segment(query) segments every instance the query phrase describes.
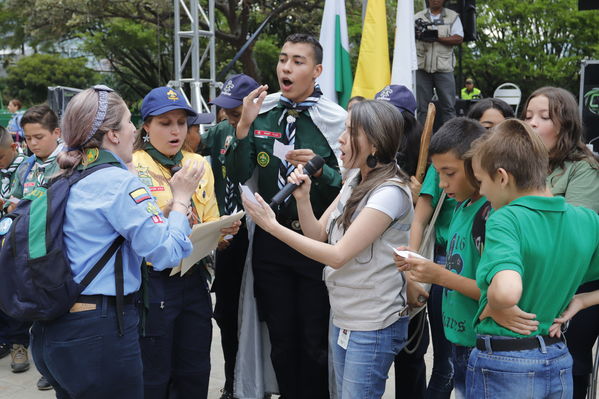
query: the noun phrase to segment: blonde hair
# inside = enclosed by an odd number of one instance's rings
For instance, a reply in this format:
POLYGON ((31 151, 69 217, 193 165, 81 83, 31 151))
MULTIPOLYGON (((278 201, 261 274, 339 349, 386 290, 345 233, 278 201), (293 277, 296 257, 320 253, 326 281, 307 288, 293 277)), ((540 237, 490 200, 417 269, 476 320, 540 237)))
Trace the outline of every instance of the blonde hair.
POLYGON ((67 147, 66 151, 62 153, 57 157, 57 161, 60 167, 67 170, 67 173, 79 166, 84 158, 85 149, 90 148, 101 148, 104 135, 110 130, 121 130, 121 122, 127 108, 122 98, 115 92, 109 92, 107 103, 106 116, 92 138, 86 142, 88 134, 91 130, 98 111, 98 92, 93 89, 87 89, 73 97, 69 103, 62 118, 61 135, 67 147))

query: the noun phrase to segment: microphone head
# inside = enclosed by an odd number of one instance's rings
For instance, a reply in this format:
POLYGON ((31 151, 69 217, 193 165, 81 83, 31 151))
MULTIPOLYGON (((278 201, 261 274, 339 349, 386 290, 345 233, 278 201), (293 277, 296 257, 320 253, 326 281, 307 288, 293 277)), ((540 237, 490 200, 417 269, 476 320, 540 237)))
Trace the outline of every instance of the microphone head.
POLYGON ((311 160, 307 162, 304 168, 305 172, 306 175, 311 176, 324 166, 325 162, 325 160, 319 155, 315 155, 311 160))

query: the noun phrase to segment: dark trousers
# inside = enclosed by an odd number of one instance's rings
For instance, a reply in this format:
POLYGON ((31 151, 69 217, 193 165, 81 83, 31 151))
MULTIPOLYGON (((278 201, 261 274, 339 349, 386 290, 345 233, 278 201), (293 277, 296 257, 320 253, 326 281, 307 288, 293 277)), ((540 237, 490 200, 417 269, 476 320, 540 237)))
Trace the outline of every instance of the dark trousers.
POLYGON ((31 331, 31 350, 36 367, 54 388, 58 399, 143 399, 143 386, 141 354, 139 345, 138 310, 134 304, 124 306, 124 336, 118 335, 115 307, 106 299, 93 310, 71 313, 50 322, 34 322, 31 331))
POLYGON ((327 345, 329 314, 328 294, 322 278, 322 271, 324 266, 302 255, 262 230, 256 227, 253 250, 253 268, 255 280, 255 293, 260 319, 267 323, 271 344, 271 357, 281 395, 285 399, 313 399, 328 398, 328 358, 327 345))
POLYGON ((442 319, 442 299, 443 287, 433 284, 429 296, 427 303, 427 307, 433 347, 433 367, 431 377, 428 384, 426 395, 426 399, 449 399, 453 386, 453 377, 454 371, 451 359, 452 357, 452 345, 445 337, 442 319))
POLYGON ((186 398, 201 399, 207 397, 210 368, 210 348, 212 336, 212 308, 205 275, 197 264, 184 276, 168 276, 170 269, 162 272, 149 271, 150 307, 147 317, 145 336, 140 338, 142 355, 145 399, 186 398))
POLYGON ((10 317, 3 312, 0 311, 0 343, 15 344, 29 346, 30 335, 29 333, 32 323, 27 321, 19 321, 10 317))
MULTIPOLYGON (((572 370, 573 378, 573 399, 584 399, 586 396, 592 370, 593 366, 593 346, 599 335, 599 304, 580 311, 572 320, 565 334, 568 348, 573 359, 573 366, 572 370)), ((599 281, 594 281, 582 285, 576 293, 590 292, 599 289, 599 281)))
POLYGON ((427 351, 429 343, 429 333, 426 312, 424 309, 410 321, 408 328, 408 338, 413 340, 405 346, 395 358, 394 362, 395 374, 395 398, 418 399, 424 399, 426 392, 426 367, 424 357, 427 351), (407 350, 413 353, 407 353, 406 350, 407 350))
POLYGON ((215 278, 212 288, 215 293, 216 301, 214 312, 214 317, 221 331, 221 341, 225 365, 225 383, 224 388, 229 392, 233 392, 234 373, 238 343, 238 313, 240 292, 242 276, 248 248, 248 239, 247 230, 244 226, 230 241, 230 245, 225 249, 216 252, 215 271, 215 278))

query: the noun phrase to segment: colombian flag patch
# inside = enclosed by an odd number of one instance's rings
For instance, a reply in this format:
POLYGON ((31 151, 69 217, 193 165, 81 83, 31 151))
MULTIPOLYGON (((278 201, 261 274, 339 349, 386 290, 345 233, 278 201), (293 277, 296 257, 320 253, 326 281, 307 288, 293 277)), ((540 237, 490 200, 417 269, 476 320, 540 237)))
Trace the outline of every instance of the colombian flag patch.
POLYGON ((138 204, 142 202, 151 198, 151 196, 148 191, 144 188, 139 188, 129 193, 129 195, 133 200, 136 204, 138 204))

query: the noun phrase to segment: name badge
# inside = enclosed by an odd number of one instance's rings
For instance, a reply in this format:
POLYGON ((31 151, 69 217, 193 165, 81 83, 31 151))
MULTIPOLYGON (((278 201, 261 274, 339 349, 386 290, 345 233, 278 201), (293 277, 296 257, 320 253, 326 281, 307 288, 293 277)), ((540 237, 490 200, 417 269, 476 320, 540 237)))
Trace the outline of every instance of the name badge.
POLYGON ((282 133, 277 132, 273 132, 261 130, 254 130, 254 136, 259 137, 266 138, 264 137, 280 138, 282 137, 282 133))
POLYGON ((346 349, 347 349, 349 342, 350 335, 351 331, 344 329, 340 329, 337 343, 341 348, 346 349))

